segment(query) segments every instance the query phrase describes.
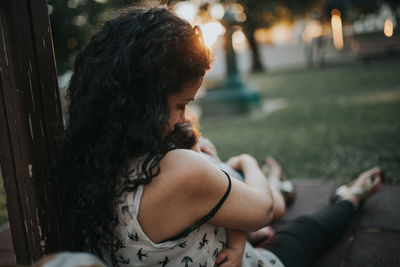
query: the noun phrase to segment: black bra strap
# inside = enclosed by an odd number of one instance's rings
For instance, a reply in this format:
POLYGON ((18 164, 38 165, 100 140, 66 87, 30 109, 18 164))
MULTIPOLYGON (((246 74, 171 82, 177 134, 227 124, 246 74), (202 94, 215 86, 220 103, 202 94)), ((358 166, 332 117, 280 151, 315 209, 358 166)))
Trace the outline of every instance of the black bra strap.
POLYGON ((195 226, 199 227, 214 216, 219 209, 225 201, 229 194, 231 189, 231 179, 229 175, 224 171, 223 171, 226 175, 228 179, 229 183, 227 190, 224 195, 214 208, 205 216, 196 223, 193 225, 197 225, 195 226))
POLYGON ((228 179, 229 183, 227 190, 224 195, 214 208, 206 215, 195 223, 187 228, 179 234, 165 241, 171 241, 176 240, 180 238, 185 237, 191 233, 193 231, 198 228, 207 221, 213 217, 225 201, 227 198, 231 190, 231 180, 230 176, 226 172, 222 170, 226 175, 228 179))

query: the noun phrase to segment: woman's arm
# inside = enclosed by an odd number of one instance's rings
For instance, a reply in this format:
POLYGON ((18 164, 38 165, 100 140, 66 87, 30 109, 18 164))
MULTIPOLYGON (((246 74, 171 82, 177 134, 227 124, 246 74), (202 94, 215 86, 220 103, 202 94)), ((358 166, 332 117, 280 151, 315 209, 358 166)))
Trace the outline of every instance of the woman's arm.
POLYGON ((266 190, 266 193, 270 195, 272 194, 269 184, 264 174, 259 167, 257 161, 251 156, 247 154, 244 154, 234 157, 233 157, 226 162, 229 165, 234 169, 243 172, 245 179, 246 184, 252 187, 260 187, 266 190))
MULTIPOLYGON (((242 170, 245 176, 245 183, 232 179, 232 187, 229 195, 216 214, 208 221, 212 224, 222 226, 228 229, 233 229, 243 231, 253 231, 269 224, 273 216, 273 200, 269 184, 264 175, 258 167, 256 160, 248 155, 242 155, 237 158, 237 169, 242 170)), ((227 190, 229 183, 226 174, 221 171, 206 159, 194 152, 186 150, 176 152, 185 164, 188 173, 181 173, 185 178, 180 180, 184 183, 180 186, 185 188, 186 196, 189 198, 187 202, 192 213, 194 209, 198 210, 200 214, 205 215, 218 203, 227 190)))
MULTIPOLYGON (((179 234, 190 226, 196 223, 213 210, 226 193, 229 185, 228 177, 208 160, 198 153, 190 150, 177 149, 167 153, 160 163, 161 172, 145 188, 141 203, 138 218, 143 230, 153 242, 161 242, 179 234)), ((263 174, 251 170, 256 161, 246 156, 240 156, 240 166, 242 166, 246 176, 246 183, 231 178, 231 189, 226 199, 212 218, 208 220, 209 223, 229 229, 243 231, 255 231, 269 224, 273 216, 273 202, 267 181, 263 174)))
MULTIPOLYGON (((244 174, 246 183, 253 182, 250 178, 256 175, 261 175, 265 177, 264 174, 253 157, 246 154, 242 154, 242 155, 229 159, 226 163, 236 170, 240 171, 244 174), (246 161, 251 161, 247 163, 246 161)), ((263 181, 267 181, 268 187, 267 193, 272 197, 274 206, 273 207, 273 220, 277 220, 281 218, 284 214, 285 210, 285 205, 284 200, 281 195, 279 191, 275 188, 271 186, 267 178, 263 181)))

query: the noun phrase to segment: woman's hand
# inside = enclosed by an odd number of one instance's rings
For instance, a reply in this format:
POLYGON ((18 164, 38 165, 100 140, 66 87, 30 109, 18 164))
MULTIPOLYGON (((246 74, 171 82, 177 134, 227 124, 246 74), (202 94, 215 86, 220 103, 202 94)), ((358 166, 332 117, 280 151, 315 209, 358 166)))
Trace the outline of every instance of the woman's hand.
POLYGON ((243 250, 236 248, 225 248, 224 250, 219 253, 216 259, 216 266, 223 267, 240 267, 242 266, 242 262, 243 250))

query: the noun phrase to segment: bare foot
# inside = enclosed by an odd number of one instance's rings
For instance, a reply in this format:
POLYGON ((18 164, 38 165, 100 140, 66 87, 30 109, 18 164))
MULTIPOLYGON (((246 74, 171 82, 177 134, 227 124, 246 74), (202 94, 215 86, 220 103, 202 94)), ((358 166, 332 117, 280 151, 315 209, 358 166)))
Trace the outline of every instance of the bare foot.
POLYGON ((281 165, 273 158, 271 157, 267 157, 265 161, 265 163, 262 168, 267 177, 268 177, 270 184, 278 189, 280 189, 280 187, 281 181, 286 180, 286 178, 283 173, 281 165))
POLYGON ((286 205, 291 204, 294 200, 295 195, 293 183, 288 180, 283 172, 281 165, 272 157, 267 157, 264 164, 262 168, 264 172, 268 178, 270 185, 276 188, 282 195, 285 201, 286 205))
POLYGON ((267 176, 268 177, 272 177, 283 178, 284 176, 281 165, 272 157, 268 157, 265 159, 265 163, 263 166, 263 170, 267 176))
POLYGON ((342 199, 347 200, 353 203, 356 209, 371 196, 382 189, 383 185, 382 183, 383 177, 382 171, 379 167, 375 167, 364 172, 360 174, 358 178, 350 185, 346 186, 346 185, 339 187, 336 191, 336 195, 342 199))

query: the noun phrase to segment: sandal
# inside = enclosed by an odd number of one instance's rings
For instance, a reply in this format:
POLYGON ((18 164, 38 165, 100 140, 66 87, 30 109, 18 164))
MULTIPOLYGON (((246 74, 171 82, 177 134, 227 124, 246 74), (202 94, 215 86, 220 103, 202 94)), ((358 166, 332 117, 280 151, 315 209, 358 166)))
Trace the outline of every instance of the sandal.
MULTIPOLYGON (((358 186, 352 185, 356 182, 354 181, 347 185, 342 185, 338 187, 330 197, 330 201, 332 204, 341 201, 346 195, 351 194, 358 196, 359 200, 360 206, 364 204, 367 198, 376 190, 380 187, 384 180, 384 172, 380 170, 379 171, 375 170, 376 173, 369 176, 366 181, 362 186, 358 186)), ((364 175, 368 175, 365 172, 364 175)))
POLYGON ((271 167, 270 164, 266 161, 264 165, 262 166, 262 170, 267 177, 269 182, 271 186, 273 186, 279 190, 283 197, 286 205, 290 205, 294 202, 295 198, 295 187, 293 183, 289 180, 282 174, 281 177, 274 176, 270 176, 271 167))

